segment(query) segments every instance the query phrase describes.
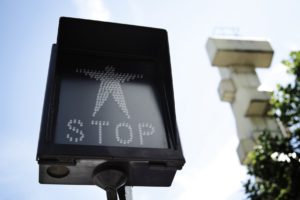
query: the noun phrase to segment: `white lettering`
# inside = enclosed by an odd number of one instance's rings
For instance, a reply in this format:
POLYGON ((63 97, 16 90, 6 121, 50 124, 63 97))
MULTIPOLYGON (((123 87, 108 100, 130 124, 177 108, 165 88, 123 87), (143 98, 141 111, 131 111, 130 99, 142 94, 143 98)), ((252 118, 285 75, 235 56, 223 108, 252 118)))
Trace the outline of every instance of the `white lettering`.
POLYGON ((92 120, 91 123, 91 125, 98 125, 98 129, 99 141, 98 139, 99 144, 102 144, 102 126, 109 126, 109 122, 107 121, 100 121, 92 120))
POLYGON ((126 123, 119 123, 118 125, 117 123, 116 130, 116 138, 119 143, 124 144, 128 144, 132 142, 133 138, 133 134, 132 127, 131 128, 130 124, 126 123), (120 134, 119 130, 121 127, 125 127, 127 128, 129 132, 128 131, 129 135, 129 139, 125 140, 127 139, 122 139, 120 136, 120 134))
MULTIPOLYGON (((127 145, 133 142, 134 136, 138 138, 135 139, 134 145, 144 145, 145 141, 148 136, 154 135, 155 131, 155 127, 151 123, 143 122, 137 123, 137 127, 132 128, 131 124, 127 122, 123 122, 115 124, 111 124, 109 121, 105 121, 91 120, 89 126, 84 129, 89 132, 84 134, 83 131, 84 123, 79 119, 74 118, 69 120, 67 124, 68 131, 66 135, 66 139, 71 143, 77 143, 82 142, 86 138, 86 134, 90 134, 94 135, 95 131, 93 130, 88 131, 89 127, 94 126, 98 127, 98 144, 104 144, 109 145, 114 140, 123 145, 127 145), (109 127, 113 126, 105 132, 113 135, 109 136, 105 136, 107 142, 103 141, 103 127, 109 127), (136 130, 136 132, 133 131, 136 130)), ((89 139, 85 142, 92 143, 91 139, 89 139)))
POLYGON ((143 145, 144 143, 144 136, 149 136, 154 134, 155 130, 154 126, 152 124, 143 122, 144 123, 139 123, 138 126, 140 141, 140 145, 143 145))
POLYGON ((83 122, 81 120, 77 119, 72 119, 68 121, 67 125, 69 130, 73 132, 71 135, 71 133, 67 133, 66 137, 70 142, 74 142, 79 143, 77 142, 82 141, 85 136, 83 133, 84 132, 72 124, 76 124, 80 126, 81 127, 83 127, 83 122))

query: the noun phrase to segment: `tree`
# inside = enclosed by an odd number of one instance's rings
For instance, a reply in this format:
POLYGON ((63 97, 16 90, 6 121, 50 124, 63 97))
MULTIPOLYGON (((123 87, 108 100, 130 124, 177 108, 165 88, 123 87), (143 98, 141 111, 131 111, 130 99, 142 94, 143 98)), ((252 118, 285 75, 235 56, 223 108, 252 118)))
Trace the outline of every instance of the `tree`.
POLYGON ((290 59, 281 62, 288 68, 287 72, 295 77, 294 81, 286 86, 277 85, 277 90, 273 93, 270 102, 271 107, 269 114, 273 117, 279 119, 286 129, 288 134, 286 136, 280 135, 275 135, 266 130, 259 136, 257 143, 252 152, 249 153, 246 160, 246 163, 250 177, 248 181, 244 185, 245 191, 248 199, 255 200, 296 200, 300 199, 300 51, 296 52, 290 52, 290 59))

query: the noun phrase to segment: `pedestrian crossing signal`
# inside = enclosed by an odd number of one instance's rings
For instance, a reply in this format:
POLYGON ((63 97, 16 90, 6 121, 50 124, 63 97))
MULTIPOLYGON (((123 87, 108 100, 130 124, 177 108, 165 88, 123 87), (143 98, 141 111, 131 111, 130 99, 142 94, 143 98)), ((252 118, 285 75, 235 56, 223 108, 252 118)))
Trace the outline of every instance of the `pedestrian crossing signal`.
POLYGON ((63 184, 94 184, 93 178, 96 169, 108 168, 120 172, 126 176, 126 186, 170 186, 177 170, 181 169, 185 162, 182 151, 176 121, 171 69, 167 33, 164 29, 160 29, 63 17, 60 19, 57 42, 52 48, 43 112, 37 157, 40 173, 39 179, 40 183, 63 184))

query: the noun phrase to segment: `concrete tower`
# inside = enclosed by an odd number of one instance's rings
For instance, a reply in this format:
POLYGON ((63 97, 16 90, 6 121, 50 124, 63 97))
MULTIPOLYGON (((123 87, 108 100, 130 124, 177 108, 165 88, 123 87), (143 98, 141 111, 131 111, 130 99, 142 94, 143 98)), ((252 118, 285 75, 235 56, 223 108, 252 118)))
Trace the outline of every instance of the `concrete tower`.
POLYGON ((207 51, 212 66, 217 66, 221 76, 221 81, 219 85, 218 92, 221 100, 230 103, 235 119, 239 142, 237 150, 240 161, 243 162, 248 152, 252 150, 256 137, 266 129, 279 134, 280 130, 275 119, 266 116, 268 109, 270 94, 266 92, 258 91, 258 87, 260 86, 260 82, 256 73, 255 68, 267 68, 270 66, 274 52, 270 44, 267 40, 250 39, 214 38, 208 38, 206 45, 207 51))

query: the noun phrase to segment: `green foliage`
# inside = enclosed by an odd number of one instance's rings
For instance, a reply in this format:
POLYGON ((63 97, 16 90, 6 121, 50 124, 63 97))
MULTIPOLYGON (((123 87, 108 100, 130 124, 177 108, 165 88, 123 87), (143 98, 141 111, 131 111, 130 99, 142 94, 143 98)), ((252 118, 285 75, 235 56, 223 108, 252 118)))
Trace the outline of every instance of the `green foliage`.
POLYGON ((287 66, 288 70, 286 71, 290 74, 295 75, 295 82, 291 83, 286 86, 282 86, 278 85, 277 87, 277 91, 275 91, 271 99, 271 103, 272 107, 271 112, 275 118, 279 118, 284 125, 289 128, 293 130, 297 129, 298 126, 299 128, 300 118, 300 63, 300 51, 296 52, 290 52, 290 60, 284 60, 282 63, 287 66))
POLYGON ((244 185, 248 199, 255 200, 287 200, 300 199, 300 147, 300 51, 296 52, 290 52, 290 60, 284 60, 282 63, 287 66, 289 73, 295 76, 295 81, 285 86, 278 86, 277 91, 274 92, 270 101, 271 106, 270 113, 273 117, 280 119, 280 120, 290 133, 288 137, 273 135, 267 130, 261 134, 253 151, 249 153, 246 162, 250 178, 244 185))
POLYGON ((253 151, 249 153, 246 161, 248 168, 248 174, 252 176, 244 186, 249 199, 256 200, 288 200, 295 199, 299 194, 298 188, 299 184, 300 170, 299 156, 291 142, 291 138, 286 138, 277 136, 273 136, 270 132, 266 131, 260 135, 258 142, 253 151))

